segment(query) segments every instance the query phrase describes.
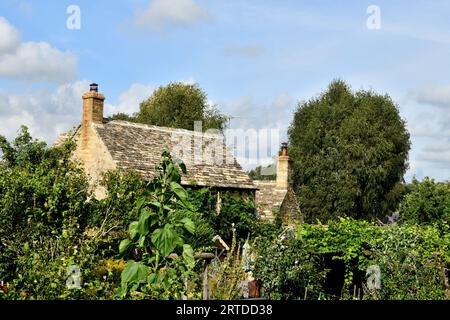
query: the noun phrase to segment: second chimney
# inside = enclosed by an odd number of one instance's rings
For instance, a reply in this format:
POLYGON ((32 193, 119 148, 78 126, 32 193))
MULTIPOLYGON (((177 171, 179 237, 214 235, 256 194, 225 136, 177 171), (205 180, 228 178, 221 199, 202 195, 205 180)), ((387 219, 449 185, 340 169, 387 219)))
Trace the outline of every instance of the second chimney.
POLYGON ((291 182, 291 162, 290 158, 287 153, 287 143, 282 143, 281 150, 281 154, 278 158, 277 166, 276 183, 276 189, 283 190, 287 190, 291 182))
POLYGON ((103 94, 98 93, 98 86, 95 82, 90 85, 90 91, 82 95, 83 101, 83 114, 82 125, 86 127, 93 123, 103 123, 103 114, 104 102, 105 98, 103 94))

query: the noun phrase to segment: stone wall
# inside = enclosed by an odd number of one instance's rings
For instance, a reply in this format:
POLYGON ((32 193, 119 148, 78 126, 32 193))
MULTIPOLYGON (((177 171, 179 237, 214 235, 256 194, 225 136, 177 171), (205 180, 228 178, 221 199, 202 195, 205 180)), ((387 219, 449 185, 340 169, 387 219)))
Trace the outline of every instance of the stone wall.
POLYGON ((106 197, 106 192, 105 188, 99 186, 98 183, 102 177, 102 174, 107 171, 116 169, 116 166, 109 152, 103 142, 99 137, 94 127, 94 126, 102 124, 92 124, 89 126, 82 126, 79 128, 75 138, 76 140, 77 147, 73 155, 74 159, 80 162, 88 176, 91 187, 93 188, 97 199, 102 199, 106 197))

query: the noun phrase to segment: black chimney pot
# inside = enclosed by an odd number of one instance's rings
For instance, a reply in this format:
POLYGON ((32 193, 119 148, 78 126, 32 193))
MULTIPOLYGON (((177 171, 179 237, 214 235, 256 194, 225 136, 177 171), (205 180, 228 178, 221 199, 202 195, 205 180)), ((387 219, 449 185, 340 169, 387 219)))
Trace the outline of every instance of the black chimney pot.
POLYGON ((99 84, 93 83, 91 84, 90 85, 90 91, 93 92, 98 92, 98 85, 99 84))

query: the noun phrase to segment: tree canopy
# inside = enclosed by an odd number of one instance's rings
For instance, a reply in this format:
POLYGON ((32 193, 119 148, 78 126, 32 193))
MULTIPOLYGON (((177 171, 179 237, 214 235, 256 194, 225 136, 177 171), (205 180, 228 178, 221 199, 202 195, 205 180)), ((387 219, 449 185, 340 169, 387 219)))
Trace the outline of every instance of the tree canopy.
POLYGON ((228 117, 219 112, 216 106, 208 103, 207 94, 196 84, 187 84, 179 82, 174 82, 165 86, 161 86, 155 90, 151 97, 141 103, 139 112, 132 116, 121 113, 112 116, 112 119, 132 121, 146 124, 187 129, 194 130, 194 121, 202 121, 202 130, 213 129, 221 130, 225 129, 228 117))
POLYGON ((414 179, 412 185, 412 192, 404 196, 399 208, 400 217, 401 221, 406 222, 424 224, 431 224, 435 223, 442 224, 446 224, 450 225, 450 184, 447 182, 436 182, 432 179, 426 177, 420 182, 414 179))
POLYGON ((302 212, 307 221, 326 220, 344 215, 360 218, 382 217, 396 209, 403 191, 403 176, 408 166, 407 160, 410 147, 409 134, 401 117, 397 106, 388 95, 381 95, 371 91, 362 90, 355 92, 342 80, 334 80, 321 95, 308 101, 299 103, 288 131, 291 156, 294 162, 294 182, 302 212))

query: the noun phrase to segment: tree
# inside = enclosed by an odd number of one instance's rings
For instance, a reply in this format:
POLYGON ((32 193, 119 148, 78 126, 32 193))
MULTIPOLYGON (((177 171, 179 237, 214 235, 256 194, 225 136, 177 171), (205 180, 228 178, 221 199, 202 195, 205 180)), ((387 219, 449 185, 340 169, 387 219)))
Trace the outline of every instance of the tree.
POLYGON ((420 182, 414 179, 412 187, 413 191, 405 196, 400 205, 399 211, 401 221, 422 224, 431 224, 436 223, 441 224, 446 223, 450 226, 450 184, 446 183, 439 183, 427 177, 420 182))
POLYGON ((118 120, 125 121, 134 122, 136 121, 136 117, 132 115, 129 115, 125 113, 120 112, 122 113, 119 113, 115 114, 110 117, 110 120, 118 120))
POLYGON ((194 121, 201 121, 203 130, 212 129, 217 129, 221 131, 225 129, 228 118, 219 111, 216 106, 208 103, 206 93, 196 84, 186 84, 179 82, 175 82, 165 86, 161 86, 155 90, 151 97, 141 103, 139 112, 132 116, 121 113, 112 116, 112 119, 124 120, 153 125, 180 128, 194 130, 194 121))
MULTIPOLYGON (((89 205, 86 200, 90 195, 86 176, 70 159, 70 155, 76 144, 69 142, 60 147, 48 147, 44 142, 33 140, 26 127, 23 126, 19 134, 11 143, 4 137, 0 135, 0 147, 3 163, 0 167, 0 220, 2 224, 0 231, 0 280, 12 280, 20 271, 19 262, 25 251, 29 251, 37 254, 37 247, 48 239, 52 240, 56 237, 62 238, 71 232, 69 226, 77 225, 77 236, 88 221, 89 205)), ((45 252, 50 252, 47 247, 45 252)))
POLYGON ((404 191, 403 176, 408 167, 407 160, 410 147, 409 134, 399 114, 398 108, 388 95, 381 95, 374 92, 361 90, 354 93, 344 81, 336 80, 331 83, 326 91, 316 98, 299 104, 288 132, 291 156, 294 162, 294 183, 301 209, 307 221, 324 220, 344 215, 360 218, 381 217, 395 210, 404 191))

